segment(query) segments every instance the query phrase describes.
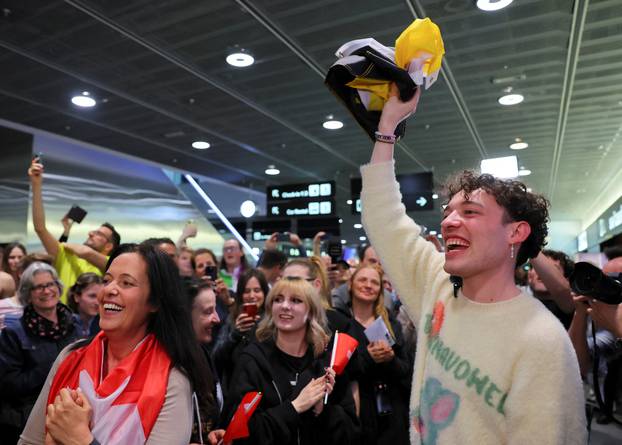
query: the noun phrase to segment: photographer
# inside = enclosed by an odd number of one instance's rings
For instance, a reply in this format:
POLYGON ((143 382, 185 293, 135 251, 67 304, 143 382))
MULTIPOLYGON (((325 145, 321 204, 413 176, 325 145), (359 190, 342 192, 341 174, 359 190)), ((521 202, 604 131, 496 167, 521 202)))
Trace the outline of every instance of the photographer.
MULTIPOLYGON (((596 335, 596 347, 603 358, 609 361, 622 353, 619 339, 622 335, 622 310, 620 305, 613 305, 604 303, 594 298, 589 298, 585 296, 575 296, 574 299, 576 308, 574 316, 568 332, 577 355, 582 377, 586 378, 590 369, 591 357, 594 347, 590 326, 588 326, 588 315, 591 316, 597 328, 596 335)), ((603 268, 603 274, 615 274, 622 273, 622 257, 608 262, 603 268)))
MULTIPOLYGON (((603 393, 602 398, 597 394, 597 400, 602 411, 595 421, 600 424, 610 423, 612 419, 613 404, 618 386, 618 371, 622 354, 622 304, 608 304, 598 299, 603 297, 600 283, 594 285, 594 289, 580 289, 586 284, 596 283, 596 280, 583 278, 582 282, 575 276, 572 284, 575 291, 581 290, 590 296, 580 295, 574 297, 576 308, 572 323, 568 332, 576 352, 580 367, 582 378, 587 379, 591 378, 591 382, 595 389, 603 393), (589 323, 590 315, 594 323, 589 323), (593 375, 595 368, 597 375, 593 375)), ((622 258, 617 258, 605 264, 601 273, 618 275, 622 270, 622 258)))

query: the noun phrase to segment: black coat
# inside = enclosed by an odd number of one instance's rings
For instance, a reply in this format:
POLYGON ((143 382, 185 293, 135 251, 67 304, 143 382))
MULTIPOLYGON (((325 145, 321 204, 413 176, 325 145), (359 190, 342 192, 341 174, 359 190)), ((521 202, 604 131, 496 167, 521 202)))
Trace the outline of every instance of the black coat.
POLYGON ((53 364, 61 350, 71 343, 79 339, 79 330, 74 327, 65 338, 57 341, 32 335, 25 327, 21 318, 8 316, 5 320, 6 326, 0 335, 0 424, 9 425, 23 429, 34 404, 53 364))
MULTIPOLYGON (((396 341, 393 347, 395 357, 389 362, 378 364, 374 362, 367 350, 369 342, 364 334, 365 327, 352 317, 351 322, 352 326, 351 335, 360 342, 353 360, 356 356, 356 362, 351 368, 350 378, 359 382, 361 435, 363 444, 377 445, 393 445, 409 443, 409 401, 413 368, 413 364, 403 346, 403 338, 400 324, 391 317, 390 322, 396 341), (382 415, 378 413, 377 405, 378 389, 379 385, 384 393, 379 397, 384 397, 391 407, 391 413, 382 415)), ((351 316, 351 312, 342 312, 343 314, 351 316)))
POLYGON ((263 395, 260 404, 250 420, 249 424, 250 438, 234 442, 236 443, 270 445, 318 444, 327 445, 334 444, 345 445, 357 443, 358 423, 348 381, 341 376, 337 377, 336 384, 322 413, 316 417, 311 410, 298 414, 291 403, 312 379, 324 374, 324 367, 328 366, 330 358, 327 353, 314 360, 310 346, 304 358, 295 360, 298 365, 292 365, 292 359, 278 349, 273 341, 253 342, 244 350, 236 367, 225 409, 229 420, 243 397, 248 391, 260 391, 263 395))

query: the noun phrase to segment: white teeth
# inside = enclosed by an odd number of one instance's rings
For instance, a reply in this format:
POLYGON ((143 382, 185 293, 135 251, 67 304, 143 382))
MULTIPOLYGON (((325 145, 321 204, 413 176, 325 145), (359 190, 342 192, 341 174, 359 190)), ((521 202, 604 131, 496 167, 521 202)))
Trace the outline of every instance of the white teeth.
POLYGON ((121 306, 111 303, 105 303, 103 306, 105 310, 120 311, 124 310, 123 309, 121 306))
POLYGON ((456 238, 450 238, 446 240, 446 245, 450 247, 457 246, 461 246, 468 247, 469 245, 469 243, 463 240, 456 238))

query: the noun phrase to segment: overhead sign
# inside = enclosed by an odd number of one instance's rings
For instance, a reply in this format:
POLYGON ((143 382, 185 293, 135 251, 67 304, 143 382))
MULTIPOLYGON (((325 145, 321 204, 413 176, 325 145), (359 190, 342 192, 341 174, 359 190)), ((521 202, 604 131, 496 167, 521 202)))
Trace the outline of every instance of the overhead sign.
POLYGON ((301 201, 273 202, 267 204, 267 213, 269 217, 294 217, 317 216, 334 216, 335 208, 334 199, 327 199, 325 200, 315 200, 311 201, 307 200, 301 201))
MULTIPOLYGON (((418 211, 433 210, 434 206, 432 197, 433 191, 433 174, 429 172, 411 174, 397 175, 396 179, 400 185, 400 191, 402 195, 402 199, 407 211, 418 211)), ((350 182, 351 190, 351 198, 352 202, 351 207, 352 214, 361 214, 361 204, 360 195, 362 183, 360 178, 351 178, 350 182)))
POLYGON ((268 202, 307 199, 330 198, 334 198, 335 194, 335 185, 334 181, 326 181, 322 182, 295 184, 290 184, 278 186, 272 186, 268 187, 266 197, 268 202))

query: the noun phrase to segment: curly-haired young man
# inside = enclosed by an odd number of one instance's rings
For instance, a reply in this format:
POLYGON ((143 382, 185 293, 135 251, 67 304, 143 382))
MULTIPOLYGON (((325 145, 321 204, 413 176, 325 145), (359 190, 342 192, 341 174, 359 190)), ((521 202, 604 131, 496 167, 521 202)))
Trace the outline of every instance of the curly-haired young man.
POLYGON ((410 408, 411 443, 440 444, 476 443, 480 444, 585 444, 586 434, 583 394, 577 361, 567 334, 561 325, 541 303, 520 291, 513 282, 515 265, 539 254, 547 234, 548 202, 540 196, 529 193, 522 183, 466 172, 450 180, 447 188, 449 200, 443 211, 441 229, 447 250, 442 254, 420 236, 420 227, 406 215, 394 170, 392 135, 398 123, 415 110, 419 97, 418 93, 406 104, 393 95, 384 107, 370 164, 363 166, 362 215, 366 231, 418 331, 418 340, 410 408))

